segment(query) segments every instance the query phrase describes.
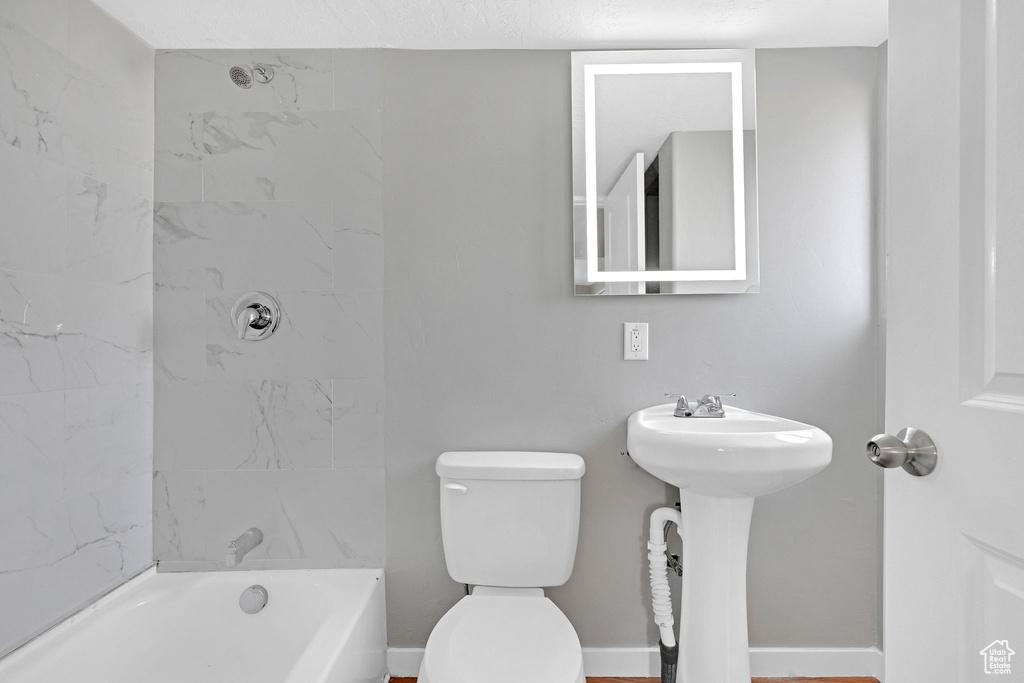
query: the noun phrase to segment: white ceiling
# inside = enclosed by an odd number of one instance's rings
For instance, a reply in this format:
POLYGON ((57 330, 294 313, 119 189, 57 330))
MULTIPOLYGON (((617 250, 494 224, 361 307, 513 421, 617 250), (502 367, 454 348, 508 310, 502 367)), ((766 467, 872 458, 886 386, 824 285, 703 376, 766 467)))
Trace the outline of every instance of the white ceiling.
POLYGON ((887 0, 94 0, 156 49, 330 47, 380 47, 414 49, 617 49, 636 48, 877 46, 887 38, 887 0))

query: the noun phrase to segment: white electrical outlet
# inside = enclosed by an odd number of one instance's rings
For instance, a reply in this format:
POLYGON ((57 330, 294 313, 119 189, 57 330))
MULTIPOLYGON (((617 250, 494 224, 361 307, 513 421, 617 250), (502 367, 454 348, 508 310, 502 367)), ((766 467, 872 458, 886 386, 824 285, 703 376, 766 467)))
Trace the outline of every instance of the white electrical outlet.
POLYGON ((648 360, 649 351, 648 338, 648 323, 632 323, 628 322, 624 324, 624 347, 623 356, 624 360, 648 360))

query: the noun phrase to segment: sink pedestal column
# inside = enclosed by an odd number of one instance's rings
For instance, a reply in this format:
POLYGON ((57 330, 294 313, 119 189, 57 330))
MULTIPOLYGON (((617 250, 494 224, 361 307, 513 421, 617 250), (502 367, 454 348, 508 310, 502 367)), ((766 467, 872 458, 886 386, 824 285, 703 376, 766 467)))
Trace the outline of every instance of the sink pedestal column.
POLYGON ((712 497, 693 493, 680 490, 681 524, 679 531, 683 544, 679 671, 677 683, 750 683, 750 676, 746 600, 746 575, 748 540, 754 497, 728 498, 712 497))

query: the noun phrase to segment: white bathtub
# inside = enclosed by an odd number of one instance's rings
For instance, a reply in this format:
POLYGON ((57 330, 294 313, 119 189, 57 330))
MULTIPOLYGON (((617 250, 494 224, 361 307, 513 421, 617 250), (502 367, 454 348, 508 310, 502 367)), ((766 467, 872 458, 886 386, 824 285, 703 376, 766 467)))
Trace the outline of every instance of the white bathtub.
POLYGON ((386 638, 383 570, 376 569, 285 570, 158 574, 151 569, 0 661, 0 681, 7 683, 237 683, 379 683, 386 679, 386 638), (249 616, 239 608, 239 594, 253 583, 265 586, 269 595, 265 609, 249 616))

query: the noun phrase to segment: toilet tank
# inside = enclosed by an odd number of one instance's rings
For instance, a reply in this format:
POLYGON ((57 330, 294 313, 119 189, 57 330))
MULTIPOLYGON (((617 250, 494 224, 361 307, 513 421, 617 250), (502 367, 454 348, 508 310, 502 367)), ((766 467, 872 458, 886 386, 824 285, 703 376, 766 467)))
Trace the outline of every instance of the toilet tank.
POLYGON ((448 572, 457 582, 475 585, 510 587, 544 587, 561 585, 567 581, 573 569, 579 531, 580 481, 585 469, 584 461, 576 454, 536 452, 446 452, 437 459, 436 469, 440 482, 440 506, 443 543, 448 572))

